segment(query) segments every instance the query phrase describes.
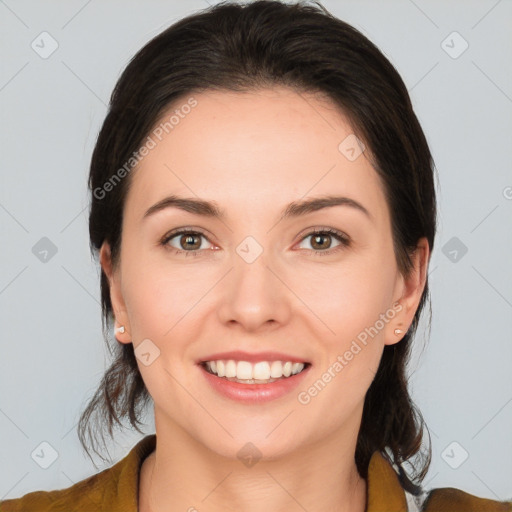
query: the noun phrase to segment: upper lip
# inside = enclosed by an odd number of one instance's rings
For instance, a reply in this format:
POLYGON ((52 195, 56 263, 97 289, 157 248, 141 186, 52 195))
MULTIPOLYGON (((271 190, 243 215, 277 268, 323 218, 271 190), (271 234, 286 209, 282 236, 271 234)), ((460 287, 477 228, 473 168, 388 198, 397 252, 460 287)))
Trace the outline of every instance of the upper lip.
POLYGON ((202 358, 197 361, 198 364, 208 361, 227 360, 254 362, 265 361, 287 361, 301 363, 309 362, 303 358, 283 353, 271 351, 252 353, 236 350, 237 351, 221 352, 212 354, 202 358))

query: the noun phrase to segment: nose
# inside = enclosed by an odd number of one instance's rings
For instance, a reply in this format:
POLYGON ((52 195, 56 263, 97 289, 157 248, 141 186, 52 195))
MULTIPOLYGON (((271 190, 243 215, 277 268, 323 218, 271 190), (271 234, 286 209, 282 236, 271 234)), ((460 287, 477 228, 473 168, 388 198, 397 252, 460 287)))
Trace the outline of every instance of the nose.
POLYGON ((290 299, 291 291, 286 287, 285 280, 268 260, 265 250, 254 261, 248 262, 236 252, 233 256, 233 267, 227 276, 217 312, 219 320, 225 324, 238 324, 246 331, 256 331, 285 324, 289 319, 291 306, 290 299))

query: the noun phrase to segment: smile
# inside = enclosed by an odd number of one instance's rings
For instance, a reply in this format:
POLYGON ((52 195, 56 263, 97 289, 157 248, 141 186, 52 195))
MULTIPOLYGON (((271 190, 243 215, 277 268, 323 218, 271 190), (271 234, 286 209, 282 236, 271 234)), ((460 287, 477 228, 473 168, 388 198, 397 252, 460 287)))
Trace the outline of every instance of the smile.
POLYGON ((306 362, 304 363, 287 361, 260 361, 253 363, 246 361, 218 360, 203 361, 197 365, 212 390, 221 397, 247 404, 258 404, 282 398, 293 397, 292 391, 297 388, 309 372, 311 364, 306 362))
POLYGON ((240 382, 246 384, 259 384, 270 383, 282 378, 287 378, 302 372, 309 363, 302 363, 287 361, 262 361, 254 363, 246 361, 236 361, 232 360, 225 360, 207 361, 202 363, 208 372, 233 382, 240 382))

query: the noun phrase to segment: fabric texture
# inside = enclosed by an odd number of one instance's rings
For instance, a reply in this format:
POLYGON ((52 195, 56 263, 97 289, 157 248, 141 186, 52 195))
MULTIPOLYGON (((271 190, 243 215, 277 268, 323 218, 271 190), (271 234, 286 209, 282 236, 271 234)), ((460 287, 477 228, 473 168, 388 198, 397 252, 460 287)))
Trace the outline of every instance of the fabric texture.
MULTIPOLYGON (((136 444, 126 456, 114 465, 65 489, 49 491, 39 491, 31 492, 19 498, 0 501, 0 512, 138 512, 139 478, 140 469, 144 459, 156 448, 156 433, 145 437, 136 444)), ((512 502, 501 502, 477 497, 454 488, 439 488, 431 491, 419 499, 405 492, 401 485, 396 471, 380 452, 375 452, 372 456, 368 467, 367 494, 367 512, 512 512, 512 502)))

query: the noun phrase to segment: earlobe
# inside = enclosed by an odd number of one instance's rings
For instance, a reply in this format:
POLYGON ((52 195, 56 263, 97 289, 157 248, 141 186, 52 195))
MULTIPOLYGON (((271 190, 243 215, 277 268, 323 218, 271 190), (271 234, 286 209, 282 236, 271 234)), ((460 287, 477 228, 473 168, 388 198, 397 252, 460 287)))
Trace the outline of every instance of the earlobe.
POLYGON ((126 329, 124 325, 117 326, 117 318, 116 320, 114 330, 114 335, 116 339, 119 343, 127 344, 132 342, 131 341, 130 336, 126 329))
POLYGON ((121 292, 120 281, 112 263, 111 252, 109 243, 105 241, 102 245, 99 252, 99 258, 102 270, 107 278, 109 285, 110 296, 115 323, 114 328, 114 335, 118 342, 123 343, 131 343, 130 327, 125 305, 121 292))
POLYGON ((409 327, 409 323, 404 323, 402 317, 404 309, 400 301, 394 302, 394 307, 395 311, 398 310, 398 313, 390 323, 390 328, 392 329, 392 333, 385 333, 385 338, 384 345, 392 345, 397 343, 401 341, 407 331, 409 327))
POLYGON ((397 343, 402 339, 412 324, 424 290, 426 282, 428 265, 430 254, 428 240, 424 237, 419 240, 416 248, 410 257, 413 265, 410 274, 407 278, 401 277, 402 282, 401 286, 402 290, 399 300, 401 307, 399 314, 395 317, 395 321, 392 326, 393 333, 386 336, 385 345, 391 345, 397 343))

